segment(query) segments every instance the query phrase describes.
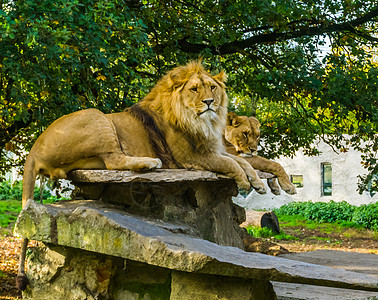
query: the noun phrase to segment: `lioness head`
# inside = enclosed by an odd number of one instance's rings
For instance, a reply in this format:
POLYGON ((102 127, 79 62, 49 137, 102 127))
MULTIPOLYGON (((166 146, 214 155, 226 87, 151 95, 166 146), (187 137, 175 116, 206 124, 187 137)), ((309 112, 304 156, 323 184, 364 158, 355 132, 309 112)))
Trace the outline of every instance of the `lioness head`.
POLYGON ((228 101, 225 89, 225 85, 226 77, 223 71, 217 75, 213 76, 207 73, 200 62, 195 61, 183 66, 177 67, 165 75, 145 98, 142 102, 149 103, 151 108, 157 110, 164 115, 166 121, 175 126, 179 127, 183 130, 194 135, 204 136, 208 139, 220 139, 222 134, 223 129, 226 124, 227 106, 228 101))
POLYGON ((227 124, 225 132, 225 136, 226 140, 232 144, 236 149, 240 156, 248 157, 257 155, 257 149, 259 141, 260 135, 260 124, 258 120, 254 117, 238 116, 233 112, 229 112, 227 116, 227 124))

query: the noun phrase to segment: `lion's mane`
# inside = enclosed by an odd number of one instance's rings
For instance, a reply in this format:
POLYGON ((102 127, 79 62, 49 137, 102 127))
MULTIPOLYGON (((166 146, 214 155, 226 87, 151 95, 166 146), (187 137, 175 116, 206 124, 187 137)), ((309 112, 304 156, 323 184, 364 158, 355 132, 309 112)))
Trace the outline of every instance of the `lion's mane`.
POLYGON ((206 141, 212 143, 218 147, 222 147, 221 143, 223 131, 226 124, 227 114, 227 95, 225 91, 225 86, 224 82, 226 79, 225 75, 222 71, 217 77, 212 77, 204 68, 200 62, 194 61, 184 66, 177 67, 162 77, 151 91, 139 104, 146 112, 153 111, 162 116, 165 122, 172 126, 189 135, 198 142, 206 141), (221 97, 222 104, 214 117, 211 119, 202 118, 197 116, 194 111, 183 106, 181 98, 186 96, 183 93, 183 88, 188 81, 194 75, 201 76, 208 76, 213 78, 218 84, 221 89, 221 97))

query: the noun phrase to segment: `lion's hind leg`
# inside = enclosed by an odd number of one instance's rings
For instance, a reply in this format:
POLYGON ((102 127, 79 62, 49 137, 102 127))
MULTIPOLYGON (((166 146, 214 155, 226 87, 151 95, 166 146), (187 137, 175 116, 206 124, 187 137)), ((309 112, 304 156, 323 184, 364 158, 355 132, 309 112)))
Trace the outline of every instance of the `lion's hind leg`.
POLYGON ((160 159, 156 158, 144 157, 138 157, 128 156, 122 153, 115 152, 109 153, 101 155, 100 156, 103 160, 107 169, 112 170, 132 170, 137 171, 154 169, 162 167, 162 163, 160 159))

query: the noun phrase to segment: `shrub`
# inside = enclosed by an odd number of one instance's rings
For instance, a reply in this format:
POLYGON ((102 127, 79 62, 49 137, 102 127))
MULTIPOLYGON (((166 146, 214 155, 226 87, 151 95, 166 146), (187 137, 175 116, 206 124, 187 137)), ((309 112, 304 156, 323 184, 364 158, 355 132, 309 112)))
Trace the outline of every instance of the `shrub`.
POLYGON ((275 213, 281 215, 299 215, 309 220, 312 220, 318 222, 325 222, 332 223, 336 222, 343 223, 352 223, 365 228, 370 228, 378 231, 378 203, 366 205, 356 206, 350 204, 345 201, 337 202, 331 200, 330 202, 292 202, 281 207, 275 210, 275 213))
POLYGON ((313 220, 319 222, 326 222, 331 223, 339 221, 350 221, 352 218, 353 212, 355 208, 351 205, 345 201, 339 202, 335 202, 331 200, 330 202, 314 202, 316 203, 309 202, 305 205, 304 216, 306 219, 313 220))
MULTIPOLYGON (((2 181, 4 182, 0 182, 0 200, 17 200, 21 201, 22 197, 22 181, 16 181, 12 183, 8 181, 2 181)), ((39 201, 40 197, 40 187, 35 187, 34 194, 34 199, 39 201)), ((43 199, 47 199, 52 196, 50 191, 44 188, 43 193, 43 199)))
POLYGON ((0 182, 0 200, 21 200, 22 198, 22 181, 16 181, 13 183, 8 182, 10 181, 2 181, 4 182, 0 182))
POLYGON ((359 206, 354 212, 352 217, 352 221, 357 224, 362 225, 363 227, 375 230, 378 230, 378 203, 373 203, 375 204, 363 205, 359 206))

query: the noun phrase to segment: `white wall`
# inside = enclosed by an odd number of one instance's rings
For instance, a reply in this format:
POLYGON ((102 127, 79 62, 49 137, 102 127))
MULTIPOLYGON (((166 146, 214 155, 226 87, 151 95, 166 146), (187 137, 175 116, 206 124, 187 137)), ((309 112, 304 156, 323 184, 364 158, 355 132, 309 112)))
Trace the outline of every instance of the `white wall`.
POLYGON ((266 195, 260 195, 254 191, 245 199, 239 198, 233 200, 238 204, 248 209, 262 209, 277 208, 284 204, 294 201, 307 201, 312 200, 313 202, 334 200, 338 202, 344 200, 354 205, 368 204, 378 201, 378 193, 371 197, 369 193, 365 192, 361 195, 357 191, 358 175, 366 174, 366 170, 362 166, 360 153, 351 149, 346 153, 337 154, 329 146, 321 141, 317 147, 323 153, 319 156, 309 157, 304 155, 302 151, 298 151, 293 159, 287 158, 282 158, 274 160, 281 164, 289 175, 303 175, 303 188, 297 188, 297 195, 289 195, 282 191, 280 196, 276 196, 269 192, 269 188, 266 195), (332 164, 332 196, 322 196, 321 168, 321 164, 327 162, 332 164))

